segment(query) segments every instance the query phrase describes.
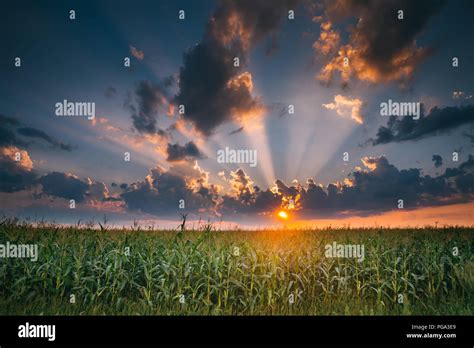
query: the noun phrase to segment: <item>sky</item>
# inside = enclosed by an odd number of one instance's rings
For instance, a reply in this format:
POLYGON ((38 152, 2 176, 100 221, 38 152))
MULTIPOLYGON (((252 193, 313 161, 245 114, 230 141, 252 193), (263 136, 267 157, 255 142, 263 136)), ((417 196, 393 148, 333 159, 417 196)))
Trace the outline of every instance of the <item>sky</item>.
POLYGON ((0 215, 68 223, 106 219, 118 225, 134 221, 172 227, 187 213, 189 221, 205 220, 239 226, 326 225, 387 226, 435 224, 472 225, 474 189, 474 91, 473 2, 468 0, 438 1, 277 0, 177 1, 20 1, 5 3, 0 20, 0 215), (383 115, 381 104, 390 102, 418 105, 419 115, 383 115), (94 106, 94 116, 75 109, 62 116, 56 104, 65 102, 94 106), (231 157, 219 158, 219 153, 227 149, 253 155, 235 163, 231 157), (285 211, 289 219, 279 219, 277 212, 285 211))

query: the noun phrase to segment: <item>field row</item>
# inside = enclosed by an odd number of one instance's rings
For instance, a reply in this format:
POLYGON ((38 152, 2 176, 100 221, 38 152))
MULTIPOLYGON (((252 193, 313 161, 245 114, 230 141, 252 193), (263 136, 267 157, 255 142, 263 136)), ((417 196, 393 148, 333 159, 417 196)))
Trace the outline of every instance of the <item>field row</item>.
POLYGON ((175 315, 179 314, 268 315, 347 315, 444 314, 474 314, 473 230, 460 228, 399 230, 382 229, 338 230, 215 231, 211 230, 179 232, 161 231, 148 232, 79 230, 52 226, 40 228, 18 225, 2 225, 0 229, 0 243, 38 244, 38 260, 15 258, 0 259, 0 314, 150 314, 175 315), (338 254, 335 246, 350 246, 337 250, 347 254, 338 254))

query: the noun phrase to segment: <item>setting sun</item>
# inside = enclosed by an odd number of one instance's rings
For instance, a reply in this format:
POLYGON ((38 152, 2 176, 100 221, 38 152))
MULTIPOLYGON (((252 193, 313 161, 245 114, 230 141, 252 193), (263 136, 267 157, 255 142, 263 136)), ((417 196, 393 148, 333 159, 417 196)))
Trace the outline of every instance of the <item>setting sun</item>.
POLYGON ((287 218, 288 220, 288 215, 285 211, 281 211, 278 213, 278 217, 279 217, 286 220, 287 218))

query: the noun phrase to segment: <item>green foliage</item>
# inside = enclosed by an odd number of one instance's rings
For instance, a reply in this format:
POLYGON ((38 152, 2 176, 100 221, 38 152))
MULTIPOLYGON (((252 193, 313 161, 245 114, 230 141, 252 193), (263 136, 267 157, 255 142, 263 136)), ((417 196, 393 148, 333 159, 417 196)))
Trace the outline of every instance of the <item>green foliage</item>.
POLYGON ((473 315, 474 310, 473 228, 421 229, 358 229, 215 231, 207 224, 203 230, 161 231, 120 230, 102 227, 98 230, 91 228, 63 227, 43 224, 35 227, 9 220, 0 223, 0 243, 39 244, 39 258, 36 262, 26 259, 0 258, 0 314, 129 315, 397 315, 473 315), (323 247, 334 242, 365 245, 365 258, 362 262, 349 258, 326 258, 323 247), (459 248, 459 255, 453 256, 453 247, 459 248), (399 293, 403 295, 403 304, 397 301, 399 293), (76 303, 69 303, 72 293, 76 303))

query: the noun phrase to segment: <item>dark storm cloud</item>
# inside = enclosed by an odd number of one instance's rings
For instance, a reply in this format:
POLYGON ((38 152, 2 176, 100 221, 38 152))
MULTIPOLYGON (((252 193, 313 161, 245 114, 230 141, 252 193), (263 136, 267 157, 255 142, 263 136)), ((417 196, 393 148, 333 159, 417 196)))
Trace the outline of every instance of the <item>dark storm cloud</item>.
POLYGON ((18 134, 19 134, 25 137, 36 138, 42 139, 54 147, 58 148, 65 151, 72 151, 73 147, 69 144, 65 144, 61 142, 58 141, 43 131, 30 127, 23 127, 17 129, 18 134))
POLYGON ((458 187, 460 191, 466 194, 468 193, 473 194, 474 194, 474 173, 467 173, 469 174, 465 174, 458 176, 455 180, 456 186, 458 187))
POLYGON ((474 194, 474 156, 470 155, 469 156, 468 160, 464 162, 457 168, 447 168, 444 175, 446 179, 454 180, 459 192, 463 194, 474 194))
POLYGON ((216 192, 212 185, 207 186, 203 181, 195 188, 190 187, 185 177, 177 173, 166 171, 160 168, 156 168, 151 170, 149 175, 146 180, 129 185, 121 195, 127 206, 132 211, 139 211, 160 216, 169 216, 176 217, 178 213, 183 212, 179 207, 180 200, 184 200, 186 212, 212 211, 215 207, 215 200, 216 192))
MULTIPOLYGON (((40 177, 36 170, 33 167, 33 163, 27 151, 20 148, 17 146, 25 147, 29 145, 18 138, 14 131, 8 128, 10 126, 18 126, 22 124, 18 120, 0 115, 1 124, 0 125, 0 134, 2 136, 0 143, 0 191, 5 192, 14 192, 33 188, 38 182, 42 182, 44 177, 40 177)), ((44 132, 34 128, 28 127, 16 128, 18 135, 28 138, 38 138, 43 140, 55 147, 65 150, 70 151, 72 147, 59 142, 44 132)), ((57 184, 54 180, 50 181, 45 177, 46 183, 53 187, 57 184)), ((55 190, 62 190, 58 185, 55 190)))
POLYGON ((254 188, 255 192, 250 195, 237 197, 226 195, 222 197, 222 203, 219 207, 219 211, 225 216, 236 214, 242 214, 255 215, 261 213, 265 213, 272 212, 279 208, 281 204, 280 198, 270 190, 262 190, 257 186, 254 188))
POLYGON ((6 116, 2 114, 0 114, 0 125, 5 126, 3 125, 19 126, 20 124, 20 122, 15 118, 6 116))
MULTIPOLYGON (((464 162, 457 168, 448 168, 445 174, 435 177, 423 175, 420 169, 413 168, 399 170, 383 156, 378 158, 366 158, 362 161, 368 169, 355 171, 350 174, 346 182, 330 184, 325 187, 315 184, 314 179, 309 179, 305 185, 298 184, 289 186, 285 185, 281 180, 276 180, 275 184, 276 190, 261 191, 257 186, 251 191, 241 179, 243 189, 236 195, 224 195, 221 211, 229 213, 254 214, 265 212, 272 212, 280 207, 282 197, 296 199, 299 195, 300 214, 305 217, 326 216, 331 216, 343 213, 354 215, 361 215, 398 209, 398 200, 402 199, 404 203, 404 208, 411 209, 419 207, 441 205, 472 201, 474 197, 474 157, 470 156, 468 161, 464 162)), ((246 177, 244 172, 243 171, 239 177, 246 177)))
POLYGON ((220 124, 234 119, 236 115, 252 111, 260 106, 260 102, 252 96, 252 83, 251 76, 248 72, 243 78, 241 67, 245 66, 249 50, 260 40, 269 34, 274 33, 295 1, 239 0, 221 1, 218 8, 208 23, 204 37, 198 44, 184 54, 184 65, 180 68, 179 79, 179 92, 175 98, 175 103, 184 105, 186 109, 184 118, 193 122, 197 130, 207 136, 211 134, 220 124), (240 67, 234 67, 233 61, 236 56, 240 59, 240 67))
POLYGON ((16 145, 21 146, 25 146, 26 144, 19 139, 18 138, 13 130, 3 126, 3 125, 4 124, 0 125, 0 146, 16 145))
POLYGON ((178 144, 172 144, 168 143, 167 152, 167 161, 173 162, 174 161, 188 160, 201 159, 205 157, 197 147, 194 142, 190 141, 183 146, 178 144))
POLYGON ((339 192, 335 195, 333 204, 340 209, 357 210, 388 210, 395 209, 398 199, 403 199, 405 208, 412 208, 419 206, 432 205, 436 198, 444 198, 454 193, 455 191, 444 178, 433 178, 429 176, 423 176, 420 170, 413 168, 400 170, 388 162, 384 156, 377 158, 370 158, 365 160, 365 164, 369 167, 374 169, 367 171, 354 171, 350 177, 351 185, 344 185, 339 192))
POLYGON ((360 1, 354 0, 352 7, 356 11, 360 10, 363 20, 358 23, 355 33, 356 39, 364 40, 362 44, 366 49, 363 55, 369 63, 375 64, 381 72, 388 72, 394 67, 391 63, 393 59, 402 51, 414 45, 415 39, 426 26, 429 19, 440 10, 445 1, 435 0, 419 0, 415 1, 407 0, 378 1, 374 0, 370 1, 360 1), (404 19, 400 21, 397 17, 398 10, 404 10, 404 19))
POLYGON ((249 214, 253 215, 261 213, 265 213, 276 209, 281 205, 281 201, 280 197, 269 189, 263 190, 258 186, 254 184, 252 180, 242 168, 240 168, 235 171, 230 171, 230 178, 228 182, 233 190, 222 197, 222 201, 219 206, 219 211, 225 215, 238 214, 249 214))
POLYGON ((67 199, 73 199, 79 203, 84 201, 87 199, 97 201, 117 201, 117 198, 109 196, 109 192, 107 187, 103 182, 93 181, 89 179, 83 180, 72 174, 60 172, 51 172, 40 177, 34 182, 41 185, 42 189, 40 196, 44 194, 49 196, 67 199))
POLYGON ((211 28, 216 36, 231 38, 236 25, 232 20, 237 17, 243 33, 245 36, 239 44, 248 47, 269 35, 275 33, 284 18, 288 15, 288 10, 294 9, 300 1, 294 0, 274 0, 270 2, 265 0, 222 0, 219 7, 214 14, 211 28))
POLYGON ((471 171, 474 171, 474 157, 473 155, 469 155, 468 160, 462 163, 458 168, 461 173, 467 173, 471 171))
POLYGON ((410 79, 418 65, 431 53, 432 49, 417 47, 416 40, 427 26, 429 21, 442 7, 446 0, 386 0, 382 1, 374 0, 340 0, 336 1, 328 0, 324 6, 325 20, 331 23, 338 23, 355 16, 359 21, 350 29, 350 36, 349 43, 340 50, 337 49, 340 37, 330 26, 325 29, 326 35, 321 36, 315 45, 324 53, 324 48, 336 46, 334 52, 342 52, 327 64, 322 72, 322 80, 329 81, 335 71, 339 71, 347 81, 348 75, 353 75, 360 79, 375 83, 410 79), (344 55, 350 59, 350 64, 344 73, 340 64, 344 55), (398 19, 398 10, 403 10, 403 19, 398 19))
POLYGON ((12 117, 8 117, 0 114, 0 146, 10 146, 10 145, 22 147, 27 147, 31 144, 18 137, 35 138, 40 139, 48 143, 53 147, 66 151, 70 151, 74 148, 70 144, 66 144, 59 141, 42 130, 30 127, 18 127, 22 125, 20 121, 12 117))
POLYGON ((414 120, 410 117, 397 118, 393 117, 389 119, 387 126, 380 127, 377 133, 376 138, 372 140, 372 145, 384 144, 393 142, 416 141, 423 138, 447 133, 461 126, 474 123, 474 105, 467 105, 469 106, 439 108, 435 107, 431 109, 428 115, 422 114, 419 120, 414 120))
POLYGON ((474 157, 473 155, 469 155, 468 160, 464 162, 456 168, 446 168, 444 176, 446 178, 454 178, 461 175, 468 174, 472 172, 474 172, 474 157))
POLYGON ((33 164, 27 152, 14 147, 0 148, 0 192, 13 192, 35 188, 36 192, 34 194, 37 198, 46 195, 68 199, 74 199, 78 202, 82 202, 86 197, 96 200, 103 200, 109 197, 107 188, 104 183, 90 181, 92 180, 83 181, 79 179, 74 175, 60 172, 54 172, 41 176, 33 168, 33 164), (15 160, 17 153, 20 154, 20 161, 15 160), (42 186, 42 190, 38 191, 39 187, 38 184, 42 186))
POLYGON ((442 166, 443 164, 443 160, 441 156, 439 155, 433 155, 432 158, 433 163, 434 161, 434 166, 437 168, 442 166))
POLYGON ((159 113, 165 113, 169 104, 165 88, 160 84, 154 84, 149 81, 140 81, 136 86, 134 94, 136 105, 133 102, 131 97, 125 101, 125 105, 132 113, 132 118, 135 129, 142 133, 153 134, 159 130, 157 127, 157 118, 159 117, 159 113))
POLYGON ((250 204, 253 200, 253 193, 255 190, 253 183, 250 178, 243 169, 240 168, 231 174, 232 177, 230 182, 235 194, 235 195, 239 202, 245 204, 250 204))
POLYGON ((7 146, 12 145, 23 146, 27 145, 19 139, 16 135, 12 127, 20 126, 20 122, 16 118, 10 117, 0 114, 0 146, 7 146))
POLYGON ((153 169, 147 179, 121 188, 125 191, 121 195, 128 209, 160 216, 176 216, 182 211, 178 206, 181 199, 185 201, 185 211, 197 214, 222 214, 228 217, 235 215, 255 215, 273 212, 282 207, 283 198, 292 199, 298 202, 298 214, 306 218, 336 216, 341 214, 357 216, 383 212, 398 209, 398 200, 402 199, 406 209, 470 202, 474 200, 474 156, 469 156, 468 160, 462 163, 456 168, 447 168, 444 174, 436 176, 425 175, 418 168, 399 169, 382 156, 377 158, 363 158, 364 168, 351 172, 344 182, 331 183, 326 186, 318 185, 310 178, 304 185, 298 184, 287 185, 281 180, 276 180, 273 188, 262 189, 254 183, 242 168, 230 173, 230 177, 225 179, 231 189, 223 192, 207 182, 207 177, 198 173, 194 178, 175 170, 153 169))
MULTIPOLYGON (((366 158, 363 162, 369 170, 355 171, 349 175, 349 184, 327 187, 326 195, 319 189, 313 186, 313 192, 318 203, 309 201, 314 207, 314 203, 318 209, 333 209, 337 211, 385 211, 397 208, 397 201, 401 198, 404 202, 404 207, 408 209, 423 206, 433 206, 472 200, 473 197, 465 197, 461 198, 457 195, 469 193, 454 183, 444 175, 434 177, 423 175, 420 169, 413 168, 400 170, 390 163, 383 155, 378 158, 366 158)), ((471 173, 471 169, 465 168, 468 162, 460 166, 464 171, 456 174, 456 178, 463 174, 471 173)), ((308 202, 304 194, 301 201, 304 208, 308 202)))
POLYGON ((232 78, 236 77, 239 70, 233 66, 232 59, 240 56, 238 52, 233 52, 216 41, 203 41, 185 54, 184 65, 180 70, 179 94, 175 98, 176 104, 185 106, 184 118, 193 122, 196 128, 205 135, 210 135, 217 126, 232 119, 232 113, 236 110, 250 110, 257 105, 257 101, 253 99, 248 89, 243 85, 237 88, 232 88, 227 84, 232 78))
POLYGON ((42 185, 42 192, 51 196, 59 197, 67 199, 73 199, 79 202, 85 201, 84 200, 87 192, 89 188, 88 184, 82 181, 73 175, 59 172, 53 172, 39 178, 37 182, 42 185))
POLYGON ((22 151, 16 148, 0 148, 0 192, 14 192, 27 189, 33 186, 38 174, 32 167, 32 166, 26 151, 22 151), (22 161, 16 161, 14 156, 17 151, 21 153, 22 161))

